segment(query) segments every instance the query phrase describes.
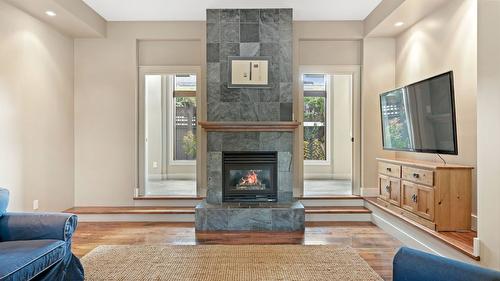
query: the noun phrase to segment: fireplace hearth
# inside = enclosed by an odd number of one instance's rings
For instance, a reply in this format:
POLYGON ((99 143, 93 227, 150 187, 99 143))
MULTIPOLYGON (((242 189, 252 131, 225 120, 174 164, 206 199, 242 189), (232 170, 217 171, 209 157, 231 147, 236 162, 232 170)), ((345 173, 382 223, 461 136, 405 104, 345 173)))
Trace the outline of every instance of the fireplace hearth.
POLYGON ((277 152, 223 152, 223 202, 277 202, 277 152))

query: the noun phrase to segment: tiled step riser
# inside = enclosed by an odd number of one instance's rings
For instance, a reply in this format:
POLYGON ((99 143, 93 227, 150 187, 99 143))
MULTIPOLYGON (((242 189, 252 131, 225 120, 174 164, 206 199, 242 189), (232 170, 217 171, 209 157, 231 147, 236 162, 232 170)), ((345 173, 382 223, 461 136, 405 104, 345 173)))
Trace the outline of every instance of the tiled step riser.
MULTIPOLYGON (((194 214, 79 214, 78 218, 80 222, 151 222, 194 222, 194 214)), ((352 221, 356 222, 361 221, 371 221, 371 214, 367 213, 361 214, 306 214, 306 222, 331 221, 352 221)))

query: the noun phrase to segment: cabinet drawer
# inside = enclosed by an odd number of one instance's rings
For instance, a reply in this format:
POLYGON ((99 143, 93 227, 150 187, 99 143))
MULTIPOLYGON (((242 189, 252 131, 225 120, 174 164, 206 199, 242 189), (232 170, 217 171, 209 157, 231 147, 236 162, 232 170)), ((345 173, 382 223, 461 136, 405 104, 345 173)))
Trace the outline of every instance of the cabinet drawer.
POLYGON ((422 184, 429 186, 433 186, 434 182, 433 175, 433 171, 420 169, 406 166, 402 166, 402 179, 422 184))
POLYGON ((382 174, 397 178, 401 177, 401 166, 384 162, 379 162, 378 167, 379 173, 382 174))

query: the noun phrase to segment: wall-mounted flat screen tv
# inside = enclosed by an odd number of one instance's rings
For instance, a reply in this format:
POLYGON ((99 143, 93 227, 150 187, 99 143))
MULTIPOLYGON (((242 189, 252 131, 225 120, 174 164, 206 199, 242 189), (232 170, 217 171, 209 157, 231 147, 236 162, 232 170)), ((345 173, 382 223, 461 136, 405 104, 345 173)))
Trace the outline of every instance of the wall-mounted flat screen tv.
POLYGON ((381 94, 380 99, 383 142, 383 149, 390 150, 458 155, 454 93, 453 72, 446 73, 388 92, 381 94))

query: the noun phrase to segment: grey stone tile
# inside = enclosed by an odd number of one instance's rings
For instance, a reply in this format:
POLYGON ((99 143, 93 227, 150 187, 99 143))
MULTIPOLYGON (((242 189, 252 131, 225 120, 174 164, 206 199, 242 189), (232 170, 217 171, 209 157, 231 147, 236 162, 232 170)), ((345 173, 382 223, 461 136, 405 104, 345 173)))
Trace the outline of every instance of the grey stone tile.
POLYGON ((284 82, 286 83, 280 83, 280 102, 285 103, 291 103, 293 102, 293 98, 292 83, 288 82, 284 82))
POLYGON ((250 103, 255 103, 259 102, 260 94, 260 89, 252 88, 241 88, 240 90, 241 94, 240 92, 241 97, 240 98, 240 102, 245 105, 242 106, 245 106, 252 104, 250 103))
POLYGON ((259 16, 260 18, 259 10, 257 9, 240 9, 240 22, 249 23, 259 23, 259 16))
POLYGON ((279 63, 281 64, 285 62, 291 62, 292 60, 292 42, 280 42, 279 47, 279 63))
POLYGON ((292 167, 293 163, 292 160, 293 160, 291 152, 278 152, 278 171, 281 172, 292 172, 292 167))
POLYGON ((293 200, 293 192, 283 192, 279 191, 278 194, 278 201, 284 203, 292 202, 293 200))
POLYGON ((220 46, 220 61, 227 61, 229 56, 239 56, 240 51, 239 48, 239 43, 222 43, 220 46))
POLYGON ((233 132, 225 132, 223 136, 222 149, 224 151, 238 151, 240 150, 240 146, 239 141, 240 143, 239 137, 239 133, 233 132))
POLYGON ((260 21, 263 23, 278 23, 280 18, 280 13, 279 9, 261 9, 260 12, 260 21))
POLYGON ((265 23, 261 23, 260 26, 260 39, 262 43, 273 42, 279 42, 279 31, 278 24, 273 22, 269 22, 265 23))
POLYGON ((272 209, 268 208, 249 208, 247 209, 233 209, 229 210, 228 226, 229 230, 257 230, 255 231, 264 230, 272 230, 272 209))
POLYGON ((222 192, 222 173, 219 171, 210 171, 208 174, 208 180, 207 182, 208 186, 208 190, 212 191, 221 192, 222 192))
POLYGON ((207 71, 208 83, 220 83, 220 63, 207 63, 207 71))
POLYGON ((219 62, 219 47, 220 49, 219 43, 208 43, 207 46, 207 62, 219 62))
POLYGON ((207 38, 207 43, 219 43, 220 41, 220 25, 217 23, 207 23, 206 25, 207 35, 206 40, 207 38))
POLYGON ((207 155, 207 170, 209 173, 212 172, 217 172, 221 173, 222 171, 222 152, 208 152, 207 155))
POLYGON ((279 26, 279 38, 280 42, 292 42, 293 38, 292 24, 290 23, 288 24, 284 24, 280 23, 279 26))
POLYGON ((207 191, 207 195, 206 199, 207 203, 214 204, 221 204, 222 202, 222 192, 217 190, 208 189, 207 191))
POLYGON ((277 102, 267 102, 265 103, 260 103, 259 110, 259 121, 279 121, 279 103, 277 102))
POLYGON ((220 83, 216 82, 212 82, 208 81, 207 86, 207 101, 209 105, 209 107, 219 103, 220 101, 220 83))
POLYGON ((259 56, 260 52, 260 43, 240 43, 240 55, 244 57, 250 57, 259 56))
POLYGON ((280 76, 280 82, 292 82, 292 70, 291 72, 292 67, 292 63, 291 61, 287 61, 287 62, 280 63, 279 68, 280 68, 279 72, 280 76))
POLYGON ((227 57, 225 59, 220 62, 220 82, 223 83, 228 82, 229 76, 228 68, 228 64, 227 57))
POLYGON ((259 150, 260 138, 260 133, 258 132, 243 132, 239 134, 239 146, 241 151, 255 151, 259 150))
POLYGON ((278 151, 283 152, 292 152, 293 150, 293 134, 288 132, 283 132, 280 134, 279 143, 279 147, 278 151))
POLYGON ((291 103, 280 103, 280 121, 292 121, 293 117, 293 104, 291 103))
POLYGON ((239 22, 240 20, 240 11, 237 9, 222 9, 220 12, 220 21, 223 22, 239 22))
POLYGON ((240 42, 259 42, 259 24, 257 23, 241 23, 240 26, 240 42))
POLYGON ((207 221, 206 226, 208 231, 227 230, 228 228, 228 215, 227 210, 223 209, 207 209, 206 212, 207 217, 207 221))
POLYGON ((201 231, 206 230, 206 209, 204 208, 197 208, 199 207, 195 208, 195 229, 201 231))
POLYGON ((223 133, 221 132, 208 132, 207 135, 207 151, 210 152, 218 152, 222 151, 222 145, 223 133))
POLYGON ((240 39, 240 35, 239 24, 235 23, 222 23, 221 26, 221 42, 224 43, 229 43, 227 42, 235 43, 239 43, 240 39))
POLYGON ((279 192, 293 192, 293 177, 291 172, 279 172, 278 175, 279 192))
POLYGON ((260 150, 265 151, 278 151, 279 145, 279 137, 280 133, 278 132, 261 132, 260 137, 260 150))
POLYGON ((294 231, 293 212, 293 210, 289 209, 273 209, 272 212, 272 229, 275 231, 294 231))
POLYGON ((207 23, 218 23, 219 21, 220 14, 220 10, 218 9, 207 9, 206 12, 206 19, 207 23))
POLYGON ((279 22, 282 23, 292 23, 293 19, 293 10, 291 9, 280 9, 279 12, 279 22))
POLYGON ((260 102, 279 102, 280 98, 279 84, 271 84, 271 87, 269 88, 264 88, 260 89, 260 96, 259 98, 260 102))
POLYGON ((241 117, 240 112, 240 104, 237 102, 221 102, 212 107, 209 107, 208 114, 208 115, 211 119, 208 120, 215 121, 240 121, 241 117))
POLYGON ((260 46, 260 55, 263 56, 270 56, 272 60, 275 60, 275 62, 280 62, 276 59, 279 57, 279 44, 277 43, 261 43, 260 46))
POLYGON ((305 209, 303 206, 300 208, 295 208, 293 212, 293 216, 294 228, 296 230, 304 230, 305 228, 305 209))
POLYGON ((240 89, 238 88, 228 88, 227 82, 220 85, 221 91, 221 101, 224 102, 239 102, 240 100, 240 89))
POLYGON ((241 120, 244 121, 259 121, 259 104, 257 103, 240 103, 240 108, 241 120))

